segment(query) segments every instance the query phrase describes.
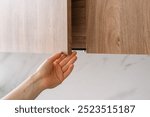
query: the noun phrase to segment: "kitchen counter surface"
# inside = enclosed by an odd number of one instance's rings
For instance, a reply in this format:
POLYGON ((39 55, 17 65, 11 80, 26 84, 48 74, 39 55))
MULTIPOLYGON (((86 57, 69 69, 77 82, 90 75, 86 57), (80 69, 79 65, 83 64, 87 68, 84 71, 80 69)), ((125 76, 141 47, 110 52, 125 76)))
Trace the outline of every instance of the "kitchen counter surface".
MULTIPOLYGON (((78 54, 78 60, 76 63, 75 68, 73 72, 64 83, 57 87, 58 88, 46 90, 39 95, 36 99, 95 99, 107 99, 114 100, 118 99, 123 100, 129 99, 134 100, 134 99, 145 100, 150 99, 150 56, 146 55, 109 55, 87 54, 81 51, 78 54)), ((32 73, 34 72, 39 65, 43 62, 45 58, 49 57, 50 54, 22 54, 14 53, 16 54, 6 53, 0 53, 0 97, 2 97, 18 85, 24 80, 32 73)))

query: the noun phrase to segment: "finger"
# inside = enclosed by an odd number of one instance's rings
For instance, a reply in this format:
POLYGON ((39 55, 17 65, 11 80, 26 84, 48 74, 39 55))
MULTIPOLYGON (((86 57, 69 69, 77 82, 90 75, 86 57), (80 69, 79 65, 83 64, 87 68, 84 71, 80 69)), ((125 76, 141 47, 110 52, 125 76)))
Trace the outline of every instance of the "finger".
POLYGON ((74 65, 72 63, 64 74, 64 78, 67 78, 72 71, 74 67, 74 65))
POLYGON ((50 61, 53 62, 57 59, 60 58, 60 57, 62 53, 63 52, 59 53, 58 53, 49 58, 50 61))
POLYGON ((75 63, 76 59, 77 61, 77 56, 74 56, 62 69, 63 72, 66 72, 70 65, 75 63))
POLYGON ((63 73, 61 68, 59 64, 55 62, 54 61, 54 65, 56 69, 56 73, 60 75, 57 77, 61 79, 59 79, 60 81, 61 82, 62 82, 64 78, 63 77, 63 73))
POLYGON ((62 54, 60 58, 55 61, 55 62, 59 64, 65 57, 66 59, 66 55, 64 54, 62 54))
POLYGON ((64 60, 60 62, 61 67, 62 67, 68 63, 74 56, 76 56, 77 53, 75 52, 74 51, 71 55, 67 56, 64 60))

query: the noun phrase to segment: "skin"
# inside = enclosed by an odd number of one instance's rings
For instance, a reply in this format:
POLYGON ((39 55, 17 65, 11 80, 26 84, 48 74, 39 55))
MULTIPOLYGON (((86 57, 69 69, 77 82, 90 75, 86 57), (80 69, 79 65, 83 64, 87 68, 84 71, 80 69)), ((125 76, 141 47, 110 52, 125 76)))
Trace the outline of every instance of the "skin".
POLYGON ((51 89, 56 87, 62 83, 70 74, 72 71, 74 67, 74 64, 77 59, 77 54, 78 53, 74 52, 71 55, 67 55, 63 53, 58 53, 44 61, 41 66, 37 69, 35 73, 26 79, 26 80, 2 99, 7 100, 32 100, 36 98, 40 93, 46 89, 51 89))

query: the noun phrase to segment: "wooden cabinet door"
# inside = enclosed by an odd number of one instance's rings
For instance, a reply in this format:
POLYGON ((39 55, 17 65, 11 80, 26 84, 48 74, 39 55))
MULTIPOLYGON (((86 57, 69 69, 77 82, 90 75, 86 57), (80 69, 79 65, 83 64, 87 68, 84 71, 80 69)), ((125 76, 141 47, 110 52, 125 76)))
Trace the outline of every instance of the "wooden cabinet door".
POLYGON ((116 54, 114 53, 121 54, 149 54, 150 52, 150 0, 87 0, 87 31, 87 51, 91 53, 111 53, 116 54))
POLYGON ((71 0, 0 0, 0 51, 3 52, 33 52, 37 53, 42 52, 52 52, 63 51, 67 53, 70 51, 71 29, 71 0))

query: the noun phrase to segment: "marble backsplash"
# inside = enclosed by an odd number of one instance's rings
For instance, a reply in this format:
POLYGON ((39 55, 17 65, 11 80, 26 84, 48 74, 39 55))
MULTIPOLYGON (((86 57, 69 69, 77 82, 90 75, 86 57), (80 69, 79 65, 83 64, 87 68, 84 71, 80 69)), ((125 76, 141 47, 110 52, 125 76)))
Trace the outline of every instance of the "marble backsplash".
MULTIPOLYGON (((133 100, 137 99, 142 100, 150 100, 150 56, 146 55, 117 55, 91 54, 87 54, 81 51, 78 54, 78 60, 75 65, 75 69, 65 82, 56 88, 43 91, 36 99, 44 99, 48 100, 53 99, 103 99, 117 100, 116 99, 125 100, 129 99, 133 100)), ((4 53, 0 53, 0 97, 2 97, 18 85, 37 69, 37 68, 46 58, 50 56, 50 54, 36 54, 4 53)))

